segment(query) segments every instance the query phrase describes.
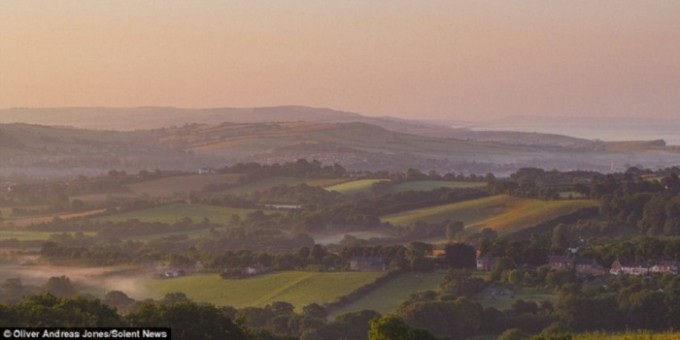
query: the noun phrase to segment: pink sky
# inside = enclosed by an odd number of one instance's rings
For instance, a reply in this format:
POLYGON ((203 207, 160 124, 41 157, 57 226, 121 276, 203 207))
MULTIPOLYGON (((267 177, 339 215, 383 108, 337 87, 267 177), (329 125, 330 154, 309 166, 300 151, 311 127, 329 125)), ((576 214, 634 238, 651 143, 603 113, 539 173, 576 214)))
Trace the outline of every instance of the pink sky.
POLYGON ((514 115, 570 116, 575 115, 680 117, 680 1, 641 1, 625 0, 591 1, 410 1, 388 0, 268 1, 249 0, 155 1, 121 0, 113 1, 24 0, 0 2, 0 107, 109 106, 245 107, 295 104, 333 108, 369 114, 419 118, 482 120, 514 115))

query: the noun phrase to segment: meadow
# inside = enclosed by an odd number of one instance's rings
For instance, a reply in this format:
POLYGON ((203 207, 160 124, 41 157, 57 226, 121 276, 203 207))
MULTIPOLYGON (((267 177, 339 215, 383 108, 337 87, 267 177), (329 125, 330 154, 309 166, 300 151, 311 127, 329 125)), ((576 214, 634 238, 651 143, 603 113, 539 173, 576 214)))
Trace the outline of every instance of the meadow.
POLYGON ((356 180, 334 185, 324 188, 329 191, 336 191, 342 194, 349 195, 364 193, 369 191, 372 189, 372 185, 379 182, 388 181, 388 179, 363 179, 359 180, 356 180))
POLYGON ((140 182, 132 184, 126 186, 124 191, 118 192, 89 194, 74 196, 73 199, 89 202, 94 202, 103 201, 109 196, 135 197, 145 195, 152 197, 171 197, 175 195, 186 195, 187 193, 201 191, 210 186, 215 185, 229 185, 236 184, 242 174, 213 174, 209 175, 192 175, 174 176, 140 182))
POLYGON ((66 220, 86 217, 99 214, 105 212, 105 209, 96 209, 92 210, 74 213, 65 213, 32 215, 26 216, 15 217, 5 218, 4 221, 7 224, 20 227, 35 224, 45 223, 53 221, 57 217, 63 220, 66 220))
POLYGON ((340 308, 330 311, 329 319, 345 313, 366 310, 373 310, 381 314, 390 313, 396 311, 400 304, 408 299, 410 295, 420 291, 431 290, 436 290, 446 275, 446 271, 441 270, 435 272, 427 273, 409 272, 402 274, 386 283, 382 286, 357 300, 340 308))
POLYGON ((505 195, 497 195, 484 198, 412 210, 384 216, 381 220, 397 225, 408 225, 418 221, 431 222, 438 222, 447 219, 463 221, 467 227, 490 228, 500 231, 509 232, 536 225, 545 221, 574 212, 582 208, 596 206, 597 202, 593 200, 562 200, 546 201, 535 199, 513 197, 505 195))
POLYGON ((262 191, 270 189, 274 187, 283 185, 292 186, 308 182, 309 180, 305 178, 292 177, 286 176, 272 176, 251 182, 236 185, 225 190, 223 192, 231 194, 245 194, 258 191, 262 191))
MULTIPOLYGON (((10 229, 0 229, 0 240, 16 239, 20 241, 41 240, 45 240, 49 239, 51 235, 58 234, 65 234, 74 235, 74 232, 65 232, 43 231, 38 231, 10 229)), ((96 233, 92 232, 82 232, 86 236, 92 236, 96 233)))
POLYGON ((186 217, 197 223, 207 218, 213 223, 228 225, 233 214, 242 217, 255 210, 226 207, 222 207, 200 204, 175 203, 136 211, 127 212, 98 218, 95 219, 99 221, 122 222, 135 219, 144 222, 158 222, 171 224, 178 222, 186 217))
POLYGON ((303 306, 313 303, 328 303, 359 288, 364 285, 372 282, 385 273, 379 272, 315 272, 288 271, 266 274, 244 279, 224 279, 216 274, 204 274, 181 277, 173 279, 144 279, 141 283, 149 297, 158 299, 171 292, 183 292, 191 299, 198 302, 207 302, 219 305, 226 305, 238 308, 250 306, 261 307, 279 301, 284 301, 293 304, 299 312, 303 306))
POLYGON ((390 187, 389 192, 418 191, 429 191, 441 188, 461 189, 462 188, 485 188, 488 184, 485 182, 470 182, 454 181, 432 180, 424 180, 420 181, 410 181, 396 184, 390 187))
POLYGON ((536 302, 537 304, 543 301, 548 301, 552 303, 555 303, 557 296, 553 290, 524 287, 511 289, 512 293, 508 293, 508 290, 499 288, 489 287, 482 292, 477 294, 472 297, 472 300, 479 303, 485 308, 490 307, 503 311, 511 308, 512 304, 519 300, 536 302), (502 294, 491 294, 492 290, 505 292, 502 294))

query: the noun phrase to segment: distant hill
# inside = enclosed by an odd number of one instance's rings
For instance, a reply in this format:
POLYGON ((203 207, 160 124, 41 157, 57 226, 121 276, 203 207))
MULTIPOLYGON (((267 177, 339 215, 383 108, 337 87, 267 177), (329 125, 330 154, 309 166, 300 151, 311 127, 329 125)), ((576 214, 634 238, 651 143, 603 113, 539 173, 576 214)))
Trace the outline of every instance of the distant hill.
MULTIPOLYGON (((623 170, 631 166, 654 168, 673 166, 680 163, 680 149, 663 145, 663 141, 616 143, 584 140, 565 136, 510 132, 476 132, 396 119, 358 117, 359 121, 341 122, 329 121, 336 119, 356 119, 356 114, 296 107, 288 108, 253 109, 249 114, 238 112, 231 118, 266 120, 262 122, 187 123, 163 128, 119 131, 47 126, 15 123, 0 125, 0 179, 28 177, 46 178, 104 173, 112 169, 132 171, 160 169, 193 171, 205 166, 219 167, 238 162, 276 163, 300 159, 315 159, 327 164, 339 163, 348 168, 360 170, 403 170, 417 168, 427 171, 485 174, 489 171, 502 176, 523 167, 536 167, 561 170, 576 169, 604 171, 623 170), (316 113, 317 121, 291 120, 316 113), (283 111, 290 121, 265 121, 274 117, 281 117, 283 111), (378 119, 382 124, 371 124, 360 120, 378 119)), ((130 112, 115 113, 132 119, 138 113, 142 119, 159 118, 152 109, 135 109, 130 112)), ((60 116, 53 112, 42 119, 60 116)), ((104 120, 106 111, 97 113, 104 120)), ((177 113, 182 120, 185 113, 177 113)))
POLYGON ((190 109, 166 107, 113 108, 99 107, 51 108, 16 108, 0 110, 0 123, 22 123, 90 129, 128 131, 175 127, 190 124, 253 123, 291 122, 344 123, 358 122, 378 126, 393 131, 435 137, 464 139, 514 144, 554 146, 571 146, 594 143, 587 140, 555 135, 528 133, 481 132, 452 127, 449 121, 425 121, 401 119, 392 117, 370 117, 355 113, 322 108, 316 108, 301 106, 277 106, 256 108, 224 108, 190 109))

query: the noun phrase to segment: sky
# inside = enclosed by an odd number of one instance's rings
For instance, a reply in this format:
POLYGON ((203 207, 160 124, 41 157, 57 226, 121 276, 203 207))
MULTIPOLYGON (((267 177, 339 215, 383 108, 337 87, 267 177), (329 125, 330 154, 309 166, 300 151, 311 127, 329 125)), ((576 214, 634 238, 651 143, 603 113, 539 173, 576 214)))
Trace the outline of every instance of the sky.
POLYGON ((327 0, 323 1, 253 0, 118 0, 114 1, 68 0, 0 0, 0 108, 19 107, 109 106, 171 106, 188 108, 305 105, 396 117, 459 120, 489 120, 516 115, 680 118, 680 1, 600 0, 596 1, 516 0, 485 1, 327 0))

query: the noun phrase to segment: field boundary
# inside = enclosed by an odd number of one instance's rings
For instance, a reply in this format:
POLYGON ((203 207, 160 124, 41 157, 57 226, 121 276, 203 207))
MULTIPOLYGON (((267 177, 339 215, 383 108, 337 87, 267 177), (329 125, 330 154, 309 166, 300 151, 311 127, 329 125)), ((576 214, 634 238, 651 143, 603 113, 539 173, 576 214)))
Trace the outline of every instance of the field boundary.
POLYGON ((405 272, 404 270, 393 270, 382 276, 377 278, 371 283, 365 285, 345 295, 339 297, 333 302, 323 304, 329 314, 332 314, 333 310, 341 308, 358 300, 384 285, 388 282, 396 278, 405 272))

